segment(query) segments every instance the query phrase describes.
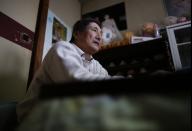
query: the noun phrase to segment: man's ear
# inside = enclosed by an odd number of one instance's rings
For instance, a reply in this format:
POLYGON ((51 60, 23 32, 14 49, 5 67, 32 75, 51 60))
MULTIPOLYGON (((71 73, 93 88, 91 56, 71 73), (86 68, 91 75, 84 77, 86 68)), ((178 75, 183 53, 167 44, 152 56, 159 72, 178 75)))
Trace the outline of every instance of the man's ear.
POLYGON ((81 34, 79 31, 74 33, 74 38, 77 39, 79 38, 77 37, 81 36, 81 34))
POLYGON ((74 40, 75 39, 77 38, 77 32, 73 33, 74 40))
POLYGON ((73 36, 76 40, 78 37, 79 35, 80 37, 80 31, 79 33, 78 31, 74 33, 73 36))

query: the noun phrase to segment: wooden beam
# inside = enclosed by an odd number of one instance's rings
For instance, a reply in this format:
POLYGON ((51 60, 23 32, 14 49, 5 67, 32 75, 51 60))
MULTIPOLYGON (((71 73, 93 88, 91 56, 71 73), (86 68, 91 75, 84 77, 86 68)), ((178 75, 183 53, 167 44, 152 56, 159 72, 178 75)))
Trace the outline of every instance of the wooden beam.
POLYGON ((44 47, 45 33, 46 29, 47 17, 49 5, 49 0, 39 0, 39 6, 37 19, 36 24, 36 26, 34 40, 32 51, 31 61, 30 65, 29 74, 27 85, 27 90, 29 86, 34 76, 34 75, 40 66, 42 61, 43 47, 44 47))

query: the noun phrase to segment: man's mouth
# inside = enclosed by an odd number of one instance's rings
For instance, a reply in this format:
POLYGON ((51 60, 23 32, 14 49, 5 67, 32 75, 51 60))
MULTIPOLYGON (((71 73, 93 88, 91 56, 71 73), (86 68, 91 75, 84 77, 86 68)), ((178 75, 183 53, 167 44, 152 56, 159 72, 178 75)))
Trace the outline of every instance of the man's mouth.
POLYGON ((97 41, 93 41, 93 43, 96 43, 94 44, 99 45, 101 43, 97 41))

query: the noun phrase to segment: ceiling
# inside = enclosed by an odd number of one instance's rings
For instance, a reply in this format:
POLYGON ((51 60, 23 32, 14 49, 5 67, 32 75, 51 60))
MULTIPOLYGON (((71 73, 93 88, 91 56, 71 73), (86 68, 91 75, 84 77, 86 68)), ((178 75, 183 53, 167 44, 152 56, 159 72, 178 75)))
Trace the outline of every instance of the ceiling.
POLYGON ((87 2, 88 1, 92 1, 90 0, 80 0, 78 1, 82 4, 87 2))

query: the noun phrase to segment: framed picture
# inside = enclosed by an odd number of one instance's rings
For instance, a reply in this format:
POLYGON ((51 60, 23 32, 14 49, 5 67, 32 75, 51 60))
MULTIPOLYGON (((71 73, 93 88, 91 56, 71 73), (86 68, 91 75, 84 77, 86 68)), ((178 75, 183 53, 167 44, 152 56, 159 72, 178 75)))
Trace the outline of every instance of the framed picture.
POLYGON ((53 19, 53 24, 52 39, 52 44, 56 43, 57 42, 60 40, 62 40, 66 41, 67 29, 64 25, 60 22, 59 21, 55 16, 53 19))
POLYGON ((109 6, 109 7, 94 11, 95 12, 91 12, 83 15, 83 18, 88 18, 86 17, 94 18, 98 19, 101 23, 105 20, 105 16, 108 15, 112 20, 113 18, 117 26, 120 31, 128 29, 127 28, 126 16, 125 11, 125 3, 123 2, 112 6, 109 6))
POLYGON ((50 10, 48 10, 47 20, 45 36, 45 40, 43 50, 42 61, 49 50, 52 46, 54 44, 58 41, 62 40, 67 41, 69 40, 70 36, 69 36, 70 34, 68 33, 71 33, 71 29, 58 17, 50 10))
POLYGON ((164 3, 167 11, 167 15, 169 16, 173 16, 180 17, 180 16, 191 17, 191 0, 164 0, 164 3))

